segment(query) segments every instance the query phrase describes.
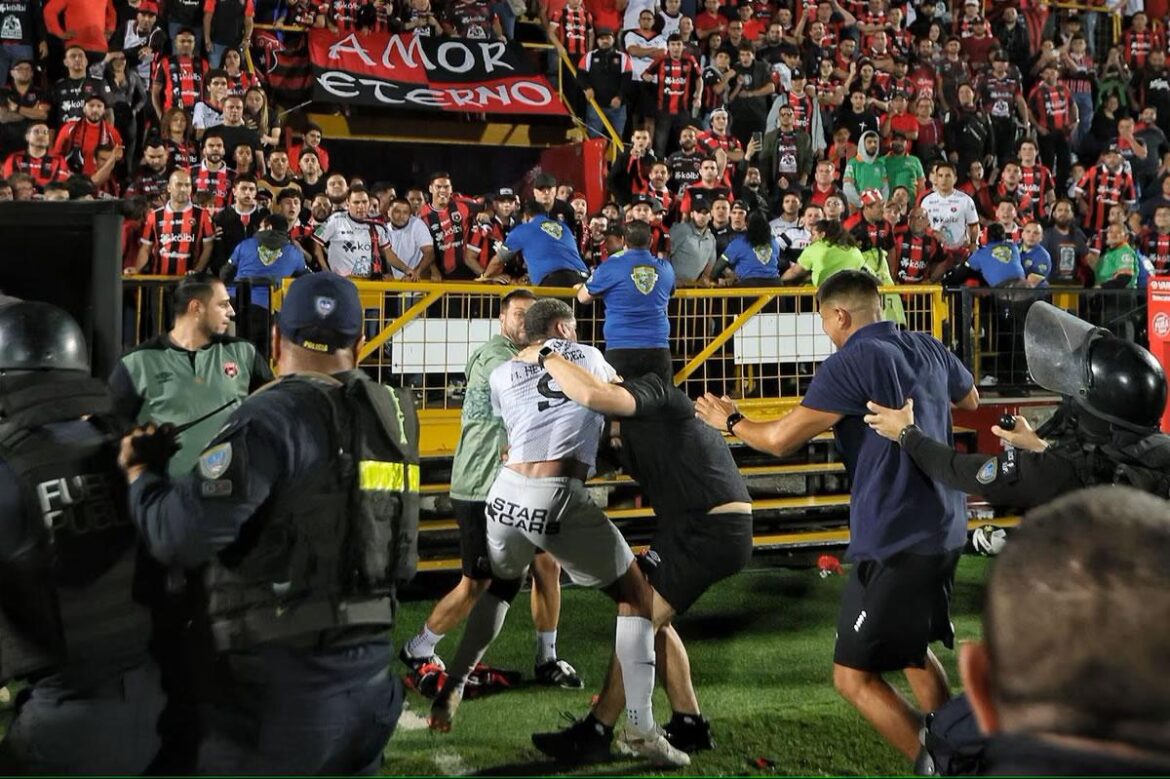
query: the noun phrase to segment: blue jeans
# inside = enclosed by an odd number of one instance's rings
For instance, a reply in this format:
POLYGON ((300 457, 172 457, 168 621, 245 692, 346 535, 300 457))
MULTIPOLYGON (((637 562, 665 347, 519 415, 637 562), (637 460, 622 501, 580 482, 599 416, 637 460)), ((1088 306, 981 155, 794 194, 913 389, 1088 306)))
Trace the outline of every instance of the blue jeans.
POLYGON ((9 71, 16 62, 24 59, 35 60, 34 51, 32 45, 20 44, 2 44, 0 47, 0 77, 6 82, 9 77, 9 71))
POLYGON ((501 26, 506 37, 510 40, 514 38, 517 16, 508 2, 499 2, 492 5, 492 9, 497 15, 500 20, 501 26))
POLYGON ((1088 132, 1094 113, 1094 105, 1092 92, 1077 92, 1072 95, 1074 104, 1078 107, 1079 121, 1072 134, 1072 147, 1077 150, 1084 136, 1088 132))
MULTIPOLYGON (((603 107, 603 112, 620 139, 623 134, 627 117, 627 110, 624 103, 615 108, 609 106, 603 107)), ((592 137, 608 138, 609 135, 592 105, 588 105, 586 113, 586 125, 592 137)))
MULTIPOLYGON (((196 53, 201 55, 203 50, 203 36, 201 24, 197 24, 190 27, 195 37, 195 49, 196 53)), ((171 22, 168 25, 168 34, 172 52, 173 52, 173 42, 181 29, 188 26, 181 23, 171 22)))

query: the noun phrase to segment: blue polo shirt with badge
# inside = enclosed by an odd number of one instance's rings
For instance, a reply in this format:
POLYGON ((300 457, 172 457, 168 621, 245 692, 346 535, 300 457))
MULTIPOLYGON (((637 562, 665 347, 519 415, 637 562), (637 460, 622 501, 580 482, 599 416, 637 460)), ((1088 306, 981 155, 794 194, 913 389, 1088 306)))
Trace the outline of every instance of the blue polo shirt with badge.
POLYGON ((735 272, 737 279, 775 279, 781 275, 779 243, 773 238, 768 247, 753 247, 745 236, 740 236, 731 241, 725 250, 722 258, 735 272))
POLYGON ((1025 279, 1025 274, 1018 247, 1010 241, 1002 241, 981 247, 967 261, 969 266, 980 273, 989 287, 996 287, 1008 281, 1025 279))
POLYGON ((580 256, 573 231, 561 221, 539 215, 526 222, 515 226, 508 234, 504 242, 505 247, 512 253, 522 253, 532 285, 539 285, 545 276, 559 270, 579 270, 583 278, 589 271, 580 256))
POLYGON ((609 258, 596 269, 585 285, 589 294, 603 299, 605 304, 604 335, 607 350, 618 348, 669 348, 670 323, 666 312, 675 284, 675 273, 671 264, 653 255, 645 249, 628 249, 609 258))
POLYGON ((869 399, 885 407, 900 408, 913 397, 915 422, 927 436, 952 445, 951 404, 964 398, 974 385, 972 375, 941 342, 926 334, 899 331, 893 322, 883 321, 861 327, 842 348, 819 366, 801 405, 844 416, 835 426, 836 443, 852 480, 848 556, 854 560, 885 560, 899 553, 938 554, 962 547, 966 539, 965 494, 930 480, 897 445, 874 432, 863 422, 869 399))

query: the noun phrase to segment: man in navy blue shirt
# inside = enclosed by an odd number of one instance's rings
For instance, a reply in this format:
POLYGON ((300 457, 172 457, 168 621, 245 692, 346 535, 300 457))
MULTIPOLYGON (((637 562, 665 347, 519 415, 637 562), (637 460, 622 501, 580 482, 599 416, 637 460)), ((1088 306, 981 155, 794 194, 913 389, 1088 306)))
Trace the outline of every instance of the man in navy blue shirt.
POLYGON ((669 345, 670 326, 667 309, 675 283, 675 275, 672 264, 650 254, 651 229, 649 224, 635 220, 623 226, 627 249, 614 255, 598 266, 585 285, 578 290, 577 300, 585 305, 597 298, 605 301, 604 331, 606 360, 625 378, 654 373, 672 384, 672 369, 669 345))
POLYGON ((483 273, 477 280, 485 281, 499 275, 507 262, 517 254, 523 254, 531 284, 542 286, 573 287, 583 283, 588 276, 588 270, 580 255, 573 231, 560 221, 549 217, 543 205, 529 200, 524 207, 524 222, 511 230, 483 273))
POLYGON ((708 394, 696 401, 696 413, 712 427, 729 430, 754 449, 784 457, 831 427, 852 480, 849 558, 854 562, 842 600, 834 660, 834 687, 893 745, 913 761, 920 749, 921 711, 935 711, 950 697, 945 672, 927 646, 934 640, 954 643, 948 609, 955 565, 966 538, 966 517, 963 493, 931 481, 898 447, 869 430, 863 419, 871 396, 895 400, 894 409, 911 396, 923 414, 921 427, 940 440, 952 441, 951 406, 976 409, 979 397, 971 375, 942 343, 925 334, 900 332, 894 323, 882 321, 882 304, 874 277, 852 269, 833 275, 817 292, 823 329, 839 350, 819 367, 800 406, 777 421, 755 422, 745 419, 730 400, 708 394), (881 675, 903 669, 919 706, 917 711, 881 675))

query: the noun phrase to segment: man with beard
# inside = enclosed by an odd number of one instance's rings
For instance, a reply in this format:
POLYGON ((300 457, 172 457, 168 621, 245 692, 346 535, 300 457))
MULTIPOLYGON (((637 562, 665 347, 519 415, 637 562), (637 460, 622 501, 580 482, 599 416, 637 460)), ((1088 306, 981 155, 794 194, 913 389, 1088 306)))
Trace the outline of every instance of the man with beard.
POLYGON ((166 197, 166 188, 169 175, 169 152, 165 143, 156 135, 151 135, 145 142, 141 164, 126 193, 127 198, 142 197, 147 200, 150 208, 161 207, 166 197))
POLYGON ((324 191, 329 198, 335 211, 344 209, 346 203, 349 186, 348 181, 344 174, 338 173, 332 173, 326 178, 324 191))
POLYGON ((926 190, 925 175, 921 161, 916 156, 909 153, 907 138, 900 133, 895 133, 890 142, 889 152, 882 157, 889 183, 889 188, 891 192, 898 187, 904 187, 911 195, 910 202, 915 203, 926 190))
MULTIPOLYGON (((769 194, 764 184, 760 168, 754 165, 750 165, 745 169, 742 183, 735 193, 737 200, 741 201, 751 210, 766 213, 770 210, 769 194)), ((800 197, 795 193, 789 193, 795 196, 800 197)))
POLYGON ((892 250, 889 255, 889 260, 891 275, 897 284, 912 284, 937 281, 946 270, 946 254, 942 245, 930 229, 930 217, 922 207, 916 207, 908 214, 908 226, 906 232, 895 236, 892 250))
POLYGON ((1052 284, 1080 284, 1083 274, 1087 272, 1086 258, 1089 252, 1088 240, 1075 221, 1075 212, 1072 202, 1064 198, 1057 200, 1053 208, 1051 226, 1046 230, 1042 244, 1052 258, 1052 270, 1049 277, 1052 284))
MULTIPOLYGON (((403 198, 395 197, 389 201, 387 227, 390 239, 390 248, 401 261, 414 270, 415 275, 421 279, 427 278, 435 259, 434 245, 430 233, 423 222, 412 214, 411 204, 403 198)), ((407 276, 396 268, 392 268, 394 280, 402 280, 407 276)))
POLYGON ((850 233, 863 253, 871 249, 877 249, 887 253, 893 247, 893 226, 885 218, 885 197, 878 190, 868 190, 862 193, 860 200, 861 208, 843 222, 842 226, 850 233))
POLYGON ((700 133, 697 137, 698 147, 708 156, 723 160, 723 169, 719 174, 725 186, 730 187, 737 166, 745 157, 744 144, 736 137, 728 132, 730 116, 726 108, 718 108, 710 114, 710 130, 700 133))
POLYGON ((719 163, 715 158, 707 157, 700 165, 700 180, 683 188, 679 203, 680 213, 684 216, 688 213, 696 194, 700 194, 707 198, 708 202, 714 202, 715 198, 722 197, 731 201, 731 189, 719 179, 719 163))
POLYGON ((614 31, 607 28, 598 28, 596 36, 596 47, 582 58, 578 66, 578 83, 592 102, 588 105, 586 113, 586 126, 592 137, 609 137, 593 104, 597 104, 617 135, 622 138, 626 126, 627 114, 626 102, 630 99, 633 86, 631 78, 632 70, 630 56, 614 49, 614 31))
POLYGON ((763 137, 763 148, 761 154, 761 164, 768 173, 768 181, 774 183, 778 193, 789 192, 803 188, 813 167, 812 141, 808 133, 796 126, 794 109, 790 104, 779 107, 778 127, 763 137))
POLYGON ((857 208, 861 206, 860 196, 863 191, 877 190, 883 198, 889 194, 890 185, 884 162, 878 155, 880 144, 878 132, 868 131, 861 136, 856 156, 847 163, 843 179, 844 194, 852 207, 857 208))
POLYGON ((49 151, 51 136, 48 126, 42 121, 30 124, 25 134, 26 142, 26 150, 12 153, 4 162, 3 175, 6 179, 16 173, 25 173, 31 176, 38 187, 42 188, 52 182, 64 181, 69 177, 70 171, 64 158, 49 151))
POLYGON ((781 262, 788 267, 795 265, 800 254, 812 241, 812 231, 815 226, 823 217, 823 210, 819 205, 810 204, 805 206, 798 225, 793 227, 788 227, 777 233, 773 231, 779 246, 781 262))
POLYGON ((769 223, 773 236, 778 239, 781 233, 788 229, 797 227, 800 219, 802 203, 799 194, 789 192, 782 194, 779 215, 769 223))
POLYGON ((361 278, 381 277, 387 265, 396 268, 407 276, 408 280, 414 280, 414 272, 393 253, 385 227, 369 221, 370 198, 365 188, 356 186, 349 189, 345 210, 334 212, 313 233, 313 251, 319 267, 342 276, 361 278))
POLYGON ((663 161, 657 161, 651 165, 649 177, 645 190, 641 193, 652 197, 658 201, 661 211, 665 214, 672 213, 677 195, 667 187, 667 181, 669 177, 669 169, 667 163, 663 161))
POLYGON ((708 155, 697 147, 698 131, 694 125, 688 125, 679 132, 679 149, 669 156, 666 161, 670 174, 670 185, 676 193, 680 193, 686 186, 699 180, 701 162, 708 155))
POLYGON ((268 153, 267 162, 267 171, 258 183, 262 198, 266 192, 268 199, 275 198, 281 190, 291 187, 299 188, 291 172, 287 150, 283 148, 275 148, 268 153))
POLYGON ((123 142, 121 135, 111 122, 106 119, 108 109, 103 94, 90 94, 85 99, 81 117, 65 122, 59 131, 54 144, 53 153, 65 158, 73 172, 91 176, 97 171, 96 150, 102 146, 122 146, 123 142))
POLYGON ((323 194, 325 189, 325 179, 318 154, 310 149, 303 149, 299 155, 299 164, 300 176, 293 182, 302 192, 305 200, 312 202, 318 194, 323 194))
POLYGON ((711 218, 711 205, 706 199, 698 198, 693 201, 692 207, 686 219, 675 223, 670 230, 670 260, 675 272, 677 284, 692 285, 706 277, 717 258, 715 237, 710 228, 711 218))
POLYGON ((1079 122, 1079 110, 1067 85, 1058 83, 1059 67, 1056 62, 1047 62, 1041 72, 1042 80, 1034 86, 1028 97, 1027 106, 1038 136, 1039 151, 1042 162, 1054 171, 1058 181, 1067 181, 1071 164, 1071 151, 1070 140, 1072 132, 1079 122))

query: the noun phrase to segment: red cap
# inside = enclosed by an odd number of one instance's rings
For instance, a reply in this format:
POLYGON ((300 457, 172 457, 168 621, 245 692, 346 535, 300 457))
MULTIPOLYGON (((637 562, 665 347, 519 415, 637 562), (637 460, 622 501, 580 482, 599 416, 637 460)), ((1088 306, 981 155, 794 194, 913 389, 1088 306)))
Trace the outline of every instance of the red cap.
POLYGON ((137 8, 137 13, 143 13, 152 14, 157 16, 159 12, 158 4, 153 0, 141 0, 137 8))

